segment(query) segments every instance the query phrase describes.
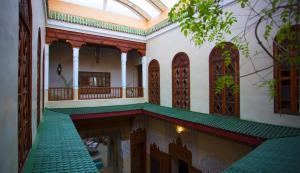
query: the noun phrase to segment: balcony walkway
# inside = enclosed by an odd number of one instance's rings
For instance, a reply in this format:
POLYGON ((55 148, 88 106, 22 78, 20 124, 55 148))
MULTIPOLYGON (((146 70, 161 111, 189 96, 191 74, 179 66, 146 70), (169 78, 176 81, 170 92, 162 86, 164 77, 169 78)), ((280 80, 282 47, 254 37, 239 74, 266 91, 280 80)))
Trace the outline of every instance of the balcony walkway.
POLYGON ((23 172, 28 173, 60 173, 64 172, 91 173, 97 173, 99 172, 96 168, 74 125, 69 115, 50 111, 46 110, 43 117, 43 121, 41 123, 34 143, 31 150, 23 172))
POLYGON ((96 168, 73 124, 71 118, 100 118, 104 115, 117 116, 127 116, 133 113, 137 116, 142 114, 189 126, 193 128, 201 127, 200 130, 206 130, 210 128, 223 131, 225 135, 231 134, 243 135, 261 140, 258 147, 243 158, 235 163, 224 172, 235 172, 297 172, 300 168, 300 156, 300 129, 265 124, 242 120, 234 117, 229 117, 205 114, 166 107, 146 103, 139 104, 99 107, 83 108, 70 108, 46 110, 35 141, 28 160, 26 163, 24 172, 97 172, 96 168))
POLYGON ((75 108, 65 108, 51 109, 51 110, 67 114, 70 114, 72 118, 79 116, 83 117, 92 114, 100 114, 114 112, 121 112, 137 110, 141 110, 141 113, 148 115, 154 113, 161 116, 162 118, 166 117, 184 121, 223 130, 239 134, 255 137, 263 139, 268 139, 284 137, 295 136, 300 135, 300 129, 273 125, 244 120, 234 117, 207 114, 189 111, 173 108, 165 107, 147 103, 143 103, 141 104, 122 105, 116 106, 95 107, 75 108))

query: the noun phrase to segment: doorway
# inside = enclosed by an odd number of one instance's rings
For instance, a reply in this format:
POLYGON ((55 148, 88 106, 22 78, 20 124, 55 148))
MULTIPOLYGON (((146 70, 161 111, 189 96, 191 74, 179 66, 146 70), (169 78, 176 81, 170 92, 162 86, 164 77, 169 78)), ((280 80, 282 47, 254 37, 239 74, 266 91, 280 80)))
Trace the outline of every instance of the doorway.
POLYGON ((139 173, 146 172, 146 130, 144 129, 139 128, 131 133, 130 137, 131 145, 131 173, 139 173))

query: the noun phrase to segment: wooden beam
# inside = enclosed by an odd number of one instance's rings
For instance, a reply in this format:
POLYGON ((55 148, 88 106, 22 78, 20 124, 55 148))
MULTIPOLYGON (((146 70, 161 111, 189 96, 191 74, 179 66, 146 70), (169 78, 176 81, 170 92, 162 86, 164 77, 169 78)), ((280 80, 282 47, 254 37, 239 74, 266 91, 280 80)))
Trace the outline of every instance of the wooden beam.
POLYGON ((158 10, 162 12, 166 11, 168 8, 159 0, 145 0, 148 2, 158 10))
POLYGON ((136 49, 137 51, 143 55, 145 54, 146 50, 146 44, 144 43, 126 40, 107 37, 101 36, 82 33, 65 30, 60 29, 50 28, 46 27, 46 43, 50 44, 54 41, 60 40, 65 40, 73 46, 71 47, 76 47, 80 48, 83 44, 90 43, 91 43, 110 46, 114 46, 118 48, 123 52, 126 52, 132 49, 136 49))

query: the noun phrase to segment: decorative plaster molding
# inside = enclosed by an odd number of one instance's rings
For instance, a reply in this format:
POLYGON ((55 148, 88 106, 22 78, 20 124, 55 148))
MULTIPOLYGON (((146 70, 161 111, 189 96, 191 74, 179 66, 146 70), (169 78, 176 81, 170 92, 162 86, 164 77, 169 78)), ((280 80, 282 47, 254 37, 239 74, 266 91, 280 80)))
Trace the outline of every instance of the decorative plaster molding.
POLYGON ((142 36, 146 36, 151 34, 171 24, 173 23, 167 19, 157 24, 146 30, 134 28, 122 25, 106 22, 99 20, 82 17, 64 13, 62 13, 54 11, 49 11, 48 19, 49 19, 66 22, 76 24, 92 27, 114 31, 127 33, 142 36))

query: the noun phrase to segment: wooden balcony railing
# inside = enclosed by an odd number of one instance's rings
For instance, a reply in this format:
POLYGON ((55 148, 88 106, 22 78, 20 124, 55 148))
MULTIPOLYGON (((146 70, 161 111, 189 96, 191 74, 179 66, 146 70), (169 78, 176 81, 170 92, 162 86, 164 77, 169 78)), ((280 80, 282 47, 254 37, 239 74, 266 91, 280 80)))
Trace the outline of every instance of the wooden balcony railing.
POLYGON ((73 89, 71 88, 61 88, 55 87, 57 88, 49 88, 48 91, 48 100, 51 101, 68 100, 73 100, 73 89))
POLYGON ((126 90, 126 97, 129 98, 134 98, 143 97, 143 88, 141 87, 127 87, 126 90))
POLYGON ((101 99, 118 98, 122 98, 122 88, 120 87, 80 87, 78 91, 79 99, 83 100, 92 99, 101 99))

